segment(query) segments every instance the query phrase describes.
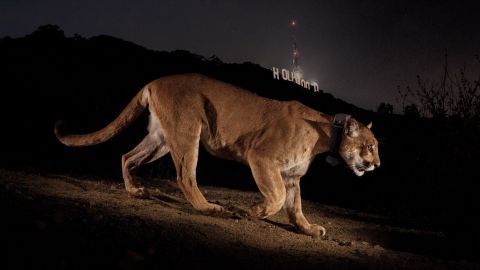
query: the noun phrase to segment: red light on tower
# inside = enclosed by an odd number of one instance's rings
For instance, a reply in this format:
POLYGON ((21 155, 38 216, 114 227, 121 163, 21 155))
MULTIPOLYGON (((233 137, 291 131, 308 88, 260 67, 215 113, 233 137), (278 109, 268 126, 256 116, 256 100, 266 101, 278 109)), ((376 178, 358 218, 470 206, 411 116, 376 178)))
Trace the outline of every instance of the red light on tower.
POLYGON ((296 21, 294 18, 290 21, 291 32, 292 36, 293 48, 292 54, 293 68, 293 72, 298 75, 301 76, 301 72, 299 64, 299 51, 298 49, 295 35, 297 22, 296 21))

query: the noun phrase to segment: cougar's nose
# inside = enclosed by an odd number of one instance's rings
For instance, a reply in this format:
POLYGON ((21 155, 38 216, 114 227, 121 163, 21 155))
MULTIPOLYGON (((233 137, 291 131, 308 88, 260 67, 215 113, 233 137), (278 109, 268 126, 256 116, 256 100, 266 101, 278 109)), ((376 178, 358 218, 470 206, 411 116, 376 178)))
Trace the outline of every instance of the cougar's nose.
POLYGON ((363 165, 365 168, 370 168, 373 164, 373 162, 365 161, 364 160, 363 165))
POLYGON ((380 162, 381 161, 377 162, 374 164, 375 168, 378 168, 380 166, 380 162))

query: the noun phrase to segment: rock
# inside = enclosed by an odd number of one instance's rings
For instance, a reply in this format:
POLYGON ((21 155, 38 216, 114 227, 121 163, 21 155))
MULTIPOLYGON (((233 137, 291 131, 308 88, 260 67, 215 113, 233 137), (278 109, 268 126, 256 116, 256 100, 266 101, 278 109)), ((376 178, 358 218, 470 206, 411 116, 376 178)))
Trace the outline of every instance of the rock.
POLYGON ((352 242, 350 241, 344 240, 340 240, 336 243, 338 243, 338 245, 343 246, 351 246, 352 244, 352 242))

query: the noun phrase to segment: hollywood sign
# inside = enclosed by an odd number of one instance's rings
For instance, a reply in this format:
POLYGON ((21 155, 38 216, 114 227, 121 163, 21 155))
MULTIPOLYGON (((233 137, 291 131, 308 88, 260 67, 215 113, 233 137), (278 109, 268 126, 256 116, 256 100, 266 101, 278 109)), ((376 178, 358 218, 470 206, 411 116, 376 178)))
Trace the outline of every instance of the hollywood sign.
POLYGON ((309 90, 313 90, 315 92, 319 92, 319 87, 317 83, 315 82, 310 82, 305 80, 301 78, 301 74, 297 72, 292 72, 286 69, 281 69, 281 72, 279 68, 273 67, 272 70, 274 79, 280 80, 280 79, 293 82, 309 90))

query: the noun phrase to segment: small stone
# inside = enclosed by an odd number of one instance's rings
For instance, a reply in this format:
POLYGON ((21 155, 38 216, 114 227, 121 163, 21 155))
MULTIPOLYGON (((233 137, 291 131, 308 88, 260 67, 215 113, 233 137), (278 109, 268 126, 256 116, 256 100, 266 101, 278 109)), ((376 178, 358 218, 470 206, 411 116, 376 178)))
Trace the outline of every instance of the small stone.
POLYGON ((340 240, 338 243, 338 245, 343 246, 350 246, 353 244, 349 241, 344 240, 340 240))

